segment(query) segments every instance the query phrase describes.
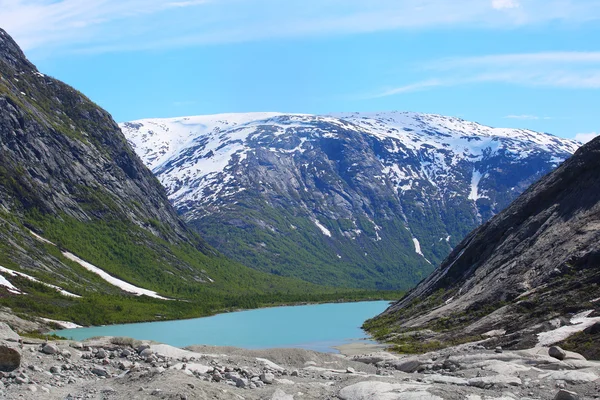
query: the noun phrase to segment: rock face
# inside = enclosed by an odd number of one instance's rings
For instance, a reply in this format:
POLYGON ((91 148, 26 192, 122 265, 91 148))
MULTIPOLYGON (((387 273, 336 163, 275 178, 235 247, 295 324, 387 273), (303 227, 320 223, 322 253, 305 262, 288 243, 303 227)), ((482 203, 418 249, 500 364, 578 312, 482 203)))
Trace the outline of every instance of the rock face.
POLYGON ((432 340, 467 340, 492 330, 505 330, 507 334, 493 338, 496 343, 510 348, 537 344, 551 345, 598 322, 598 302, 600 295, 600 138, 587 144, 556 170, 532 186, 504 211, 467 236, 434 273, 398 302, 394 304, 380 316, 365 325, 381 337, 393 338, 390 332, 404 332, 429 327, 438 333, 432 340))
POLYGON ((522 130, 496 129, 454 118, 412 113, 391 112, 374 114, 360 113, 320 116, 265 113, 216 115, 160 120, 143 120, 122 124, 123 131, 135 150, 166 187, 170 199, 181 215, 217 249, 245 264, 271 273, 298 277, 317 283, 387 289, 408 288, 427 276, 468 232, 504 208, 529 185, 554 168, 577 149, 578 144, 546 134, 522 130))
POLYGON ((21 351, 18 346, 20 336, 11 329, 6 323, 0 321, 0 371, 5 372, 9 372, 13 371, 19 367, 21 362, 21 351))
MULTIPOLYGON (((15 42, 0 29, 0 268, 0 295, 37 297, 47 295, 27 276, 42 282, 69 288, 77 295, 95 294, 120 296, 135 292, 125 284, 131 284, 142 289, 150 288, 167 296, 195 296, 210 290, 214 299, 217 294, 244 287, 255 292, 268 279, 252 270, 226 260, 183 223, 170 203, 162 186, 137 156, 110 115, 73 88, 41 73, 26 58, 15 42), (94 267, 106 273, 103 279, 87 271, 94 267), (119 278, 121 283, 114 283, 111 278, 119 278)), ((104 323, 99 320, 85 320, 91 309, 103 314, 102 307, 87 307, 78 314, 87 323, 104 323)), ((66 306, 66 299, 51 303, 66 306)), ((70 303, 77 302, 76 296, 71 296, 70 303)))

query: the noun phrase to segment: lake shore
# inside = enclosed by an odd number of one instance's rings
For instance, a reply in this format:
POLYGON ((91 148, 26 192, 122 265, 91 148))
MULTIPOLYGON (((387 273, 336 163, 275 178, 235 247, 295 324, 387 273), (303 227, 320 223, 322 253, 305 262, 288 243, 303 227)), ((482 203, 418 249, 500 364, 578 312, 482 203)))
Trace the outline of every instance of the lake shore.
POLYGON ((140 341, 124 338, 99 337, 80 342, 25 339, 20 351, 22 355, 20 368, 10 373, 0 374, 0 398, 20 398, 25 400, 50 399, 109 399, 113 400, 156 399, 186 400, 190 399, 261 400, 339 399, 343 400, 398 399, 457 400, 518 399, 543 400, 552 398, 563 387, 585 398, 594 398, 599 393, 597 384, 600 373, 600 363, 587 361, 575 353, 568 353, 563 361, 548 356, 548 348, 519 351, 498 351, 486 348, 486 342, 471 343, 427 354, 410 356, 389 353, 365 343, 356 343, 351 346, 340 346, 342 351, 359 353, 354 355, 323 353, 301 349, 278 349, 250 350, 232 347, 197 345, 182 349, 164 344, 140 341), (360 349, 377 351, 360 354, 360 349))

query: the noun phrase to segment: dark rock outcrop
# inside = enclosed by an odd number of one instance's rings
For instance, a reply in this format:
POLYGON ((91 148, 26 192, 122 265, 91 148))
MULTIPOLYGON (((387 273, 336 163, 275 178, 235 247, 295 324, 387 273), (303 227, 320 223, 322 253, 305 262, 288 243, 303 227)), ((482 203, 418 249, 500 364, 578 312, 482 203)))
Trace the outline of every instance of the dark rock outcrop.
POLYGON ((569 323, 569 319, 576 313, 587 310, 589 318, 597 316, 600 289, 600 139, 595 139, 577 151, 575 155, 531 187, 504 211, 470 234, 458 245, 440 267, 406 296, 376 318, 364 325, 381 338, 392 339, 392 332, 402 332, 429 327, 439 332, 434 339, 442 342, 472 339, 491 330, 504 330, 506 334, 495 338, 494 342, 511 347, 523 347, 537 343, 536 333, 548 331, 569 323))

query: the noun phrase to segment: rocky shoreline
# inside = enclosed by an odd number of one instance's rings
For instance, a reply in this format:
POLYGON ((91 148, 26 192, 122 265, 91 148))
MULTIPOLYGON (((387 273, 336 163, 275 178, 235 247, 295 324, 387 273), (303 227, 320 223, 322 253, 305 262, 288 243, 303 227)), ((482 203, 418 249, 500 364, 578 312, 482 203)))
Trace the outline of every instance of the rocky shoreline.
POLYGON ((586 360, 579 354, 553 349, 550 357, 548 348, 541 347, 522 351, 506 351, 486 348, 486 341, 472 343, 418 356, 402 356, 383 351, 357 355, 357 346, 350 350, 354 355, 330 354, 298 349, 247 350, 228 347, 197 346, 181 349, 164 344, 143 342, 127 338, 103 337, 80 342, 68 341, 46 341, 20 338, 5 324, 1 324, 1 348, 17 351, 20 359, 19 367, 8 372, 4 360, 5 352, 0 352, 4 372, 0 373, 0 398, 43 399, 257 399, 285 400, 298 399, 333 399, 352 400, 385 399, 455 400, 519 399, 587 399, 600 398, 600 362, 586 360))

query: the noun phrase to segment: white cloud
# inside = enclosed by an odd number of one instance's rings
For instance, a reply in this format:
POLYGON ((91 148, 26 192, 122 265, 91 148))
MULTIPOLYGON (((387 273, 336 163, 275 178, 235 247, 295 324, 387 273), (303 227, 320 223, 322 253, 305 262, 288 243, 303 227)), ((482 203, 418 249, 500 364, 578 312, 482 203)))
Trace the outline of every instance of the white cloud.
POLYGON ((582 143, 586 143, 590 141, 599 136, 600 136, 600 133, 596 133, 594 132, 592 133, 580 133, 575 135, 574 139, 582 143))
MULTIPOLYGON (((405 84, 396 88, 384 90, 374 97, 382 97, 406 92, 430 89, 435 87, 454 86, 472 84, 495 83, 534 87, 545 87, 569 89, 600 89, 600 52, 548 52, 540 53, 493 55, 475 57, 453 58, 439 60, 419 67, 420 70, 424 70, 429 76, 422 81, 405 84)), ((521 116, 523 120, 532 116, 521 116)), ((509 116, 516 119, 520 116, 509 116)))
POLYGON ((171 0, 0 0, 0 26, 7 30, 26 50, 41 49, 50 52, 61 50, 93 52, 124 51, 192 46, 230 42, 243 42, 277 38, 351 34, 392 30, 460 28, 483 29, 504 29, 515 26, 565 22, 572 24, 600 20, 600 0, 401 0, 171 0))
POLYGON ((492 0, 492 6, 493 8, 498 10, 507 9, 519 8, 521 6, 520 5, 517 1, 513 0, 492 0))

